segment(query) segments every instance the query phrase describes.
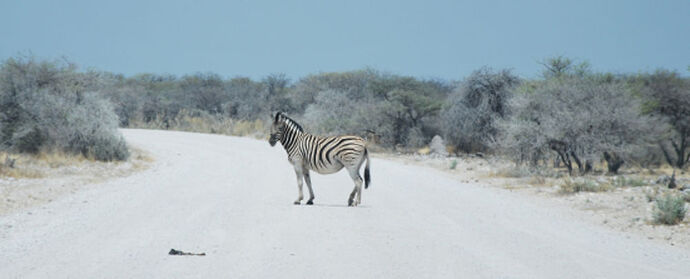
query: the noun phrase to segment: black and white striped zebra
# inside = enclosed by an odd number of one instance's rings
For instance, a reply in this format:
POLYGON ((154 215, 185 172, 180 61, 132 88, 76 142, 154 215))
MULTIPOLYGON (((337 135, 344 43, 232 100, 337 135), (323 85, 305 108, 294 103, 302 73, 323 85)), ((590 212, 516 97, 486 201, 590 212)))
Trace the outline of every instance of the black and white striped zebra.
POLYGON ((361 203, 362 185, 362 179, 359 174, 359 170, 366 159, 364 174, 365 189, 370 183, 370 161, 364 139, 357 136, 336 136, 324 137, 312 135, 305 132, 299 124, 279 111, 274 117, 269 142, 271 146, 275 146, 276 142, 280 141, 287 153, 289 162, 293 165, 297 176, 299 194, 295 204, 300 204, 303 198, 303 179, 306 183, 309 191, 310 197, 306 204, 313 204, 314 196, 309 173, 309 169, 321 174, 329 174, 337 172, 343 168, 347 169, 355 184, 354 188, 348 199, 348 206, 356 206, 361 203))

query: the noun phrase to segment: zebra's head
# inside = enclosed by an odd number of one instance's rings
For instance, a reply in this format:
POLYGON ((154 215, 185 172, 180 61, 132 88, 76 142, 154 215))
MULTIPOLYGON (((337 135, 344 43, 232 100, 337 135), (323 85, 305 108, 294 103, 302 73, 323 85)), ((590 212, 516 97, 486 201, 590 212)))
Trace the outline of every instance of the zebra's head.
POLYGON ((281 118, 282 118, 282 114, 281 112, 277 112, 274 118, 274 120, 271 126, 270 136, 269 139, 269 143, 271 146, 275 146, 275 145, 282 137, 283 132, 285 125, 281 118))
MULTIPOLYGON (((279 111, 273 118, 273 123, 271 127, 271 132, 269 140, 269 144, 273 146, 279 141, 285 137, 291 137, 293 140, 295 135, 299 135, 303 133, 303 128, 296 122, 283 113, 279 111)), ((289 146, 285 146, 283 147, 289 148, 289 146)), ((283 146, 285 143, 283 141, 283 146)))

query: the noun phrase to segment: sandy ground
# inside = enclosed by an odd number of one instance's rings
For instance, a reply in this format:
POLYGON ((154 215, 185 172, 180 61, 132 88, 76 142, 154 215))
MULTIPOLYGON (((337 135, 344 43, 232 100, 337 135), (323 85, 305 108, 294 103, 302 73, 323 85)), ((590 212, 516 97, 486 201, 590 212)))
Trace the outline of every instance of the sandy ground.
MULTIPOLYGON (((488 159, 473 157, 441 157, 433 156, 376 154, 380 158, 413 165, 431 167, 454 176, 462 182, 508 190, 518 195, 525 195, 538 198, 537 202, 544 203, 548 206, 563 206, 577 210, 573 214, 583 221, 621 232, 626 237, 635 236, 650 239, 662 244, 681 247, 690 251, 690 216, 686 216, 685 220, 679 224, 670 226, 656 224, 653 220, 653 215, 656 205, 650 197, 669 193, 682 194, 677 190, 669 189, 664 185, 654 183, 663 173, 644 174, 639 171, 627 171, 635 173, 622 174, 617 177, 606 175, 595 175, 584 177, 584 179, 606 183, 613 179, 623 177, 639 179, 649 184, 644 186, 630 187, 615 187, 611 190, 602 192, 585 192, 565 194, 561 192, 560 188, 567 176, 561 179, 527 177, 515 178, 501 176, 501 171, 515 167, 511 163, 500 161, 494 158, 488 159), (452 170, 449 166, 456 160, 456 167, 452 170)), ((679 184, 687 184, 690 179, 689 173, 679 171, 676 175, 679 184)))
POLYGON ((690 273, 690 251, 610 229, 582 219, 580 214, 564 205, 529 195, 517 195, 503 189, 476 183, 433 168, 374 158, 372 164, 372 185, 364 193, 361 208, 344 207, 353 185, 345 172, 327 176, 312 175, 316 195, 315 206, 291 205, 297 194, 294 174, 281 147, 271 148, 266 142, 243 138, 164 131, 124 130, 128 142, 151 153, 156 160, 150 169, 126 177, 95 184, 42 206, 0 216, 0 272, 3 278, 365 278, 687 278, 690 273), (203 253, 207 256, 169 256, 170 248, 191 252, 203 253))
POLYGON ((103 162, 86 160, 82 158, 63 158, 57 162, 44 162, 33 160, 28 161, 17 167, 26 168, 32 174, 38 178, 25 179, 6 176, 0 176, 0 216, 48 203, 65 195, 75 193, 94 184, 116 178, 124 177, 148 168, 152 160, 146 151, 134 148, 131 152, 130 160, 123 162, 103 162))

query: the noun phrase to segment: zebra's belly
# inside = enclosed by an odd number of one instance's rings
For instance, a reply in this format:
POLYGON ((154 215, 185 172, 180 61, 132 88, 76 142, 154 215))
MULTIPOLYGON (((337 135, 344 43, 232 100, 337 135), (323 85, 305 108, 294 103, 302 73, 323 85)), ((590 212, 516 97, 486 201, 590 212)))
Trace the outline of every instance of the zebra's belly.
POLYGON ((339 163, 337 165, 333 165, 325 168, 310 168, 314 171, 320 174, 330 174, 335 173, 339 171, 343 168, 343 165, 339 163))

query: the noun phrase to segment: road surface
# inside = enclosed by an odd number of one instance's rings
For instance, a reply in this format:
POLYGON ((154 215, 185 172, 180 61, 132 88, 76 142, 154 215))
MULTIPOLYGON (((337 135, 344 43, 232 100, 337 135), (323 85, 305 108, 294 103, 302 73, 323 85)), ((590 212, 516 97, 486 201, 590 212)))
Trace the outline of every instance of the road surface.
POLYGON ((281 146, 271 148, 267 142, 244 138, 166 131, 122 130, 128 142, 150 152, 156 161, 150 169, 130 176, 97 184, 43 206, 0 217, 0 278, 690 278, 690 251, 615 232, 575 218, 567 209, 534 202, 530 198, 499 189, 464 183, 438 170, 372 158, 372 184, 363 194, 361 207, 351 209, 345 206, 353 185, 345 172, 326 176, 312 175, 316 197, 314 206, 292 205, 297 195, 296 178, 281 146), (207 256, 170 256, 170 248, 197 253, 205 252, 207 256))

